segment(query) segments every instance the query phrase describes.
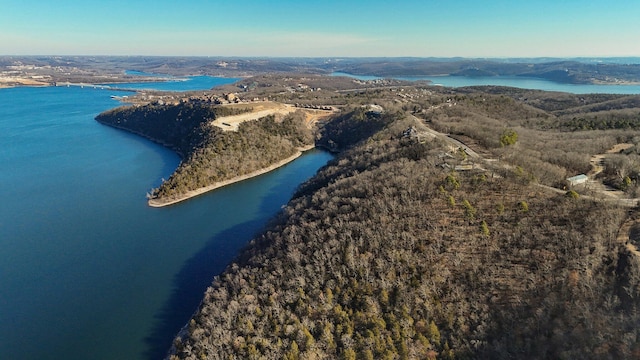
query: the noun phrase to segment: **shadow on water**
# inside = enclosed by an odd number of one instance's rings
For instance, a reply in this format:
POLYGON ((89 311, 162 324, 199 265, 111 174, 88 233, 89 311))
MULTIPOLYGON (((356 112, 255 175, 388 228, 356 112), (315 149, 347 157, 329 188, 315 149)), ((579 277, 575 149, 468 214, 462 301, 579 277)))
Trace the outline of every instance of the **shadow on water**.
POLYGON ((247 246, 250 240, 263 230, 267 224, 278 212, 282 204, 288 201, 296 187, 289 184, 279 184, 270 191, 263 199, 260 205, 259 216, 251 220, 225 230, 210 239, 205 247, 187 261, 174 279, 174 288, 171 296, 156 316, 156 324, 149 337, 145 339, 148 348, 143 357, 150 360, 162 359, 166 356, 174 338, 197 309, 203 297, 205 291, 215 276, 220 274, 239 254, 240 250, 247 246))
POLYGON ((174 338, 195 311, 203 297, 205 289, 211 284, 214 276, 220 274, 248 242, 264 225, 267 219, 263 218, 243 223, 223 231, 208 241, 207 245, 185 263, 180 271, 175 277, 173 291, 169 299, 156 316, 156 324, 149 337, 145 338, 148 348, 144 358, 156 360, 164 358, 174 338))
MULTIPOLYGON (((160 157, 162 162, 162 165, 158 172, 163 176, 169 177, 177 168, 181 160, 180 156, 173 150, 157 142, 143 136, 118 129, 105 124, 97 123, 112 131, 118 136, 129 140, 140 145, 141 139, 145 140, 150 149, 160 157)), ((157 186, 161 184, 161 179, 159 177, 157 186)))

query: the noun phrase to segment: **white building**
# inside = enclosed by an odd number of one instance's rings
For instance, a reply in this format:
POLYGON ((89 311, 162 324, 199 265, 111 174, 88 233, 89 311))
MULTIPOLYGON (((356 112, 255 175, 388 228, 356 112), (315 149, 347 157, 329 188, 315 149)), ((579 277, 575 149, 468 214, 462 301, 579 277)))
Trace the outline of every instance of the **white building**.
POLYGON ((570 187, 586 183, 588 179, 587 175, 583 174, 579 174, 581 175, 574 176, 566 179, 567 182, 570 187))

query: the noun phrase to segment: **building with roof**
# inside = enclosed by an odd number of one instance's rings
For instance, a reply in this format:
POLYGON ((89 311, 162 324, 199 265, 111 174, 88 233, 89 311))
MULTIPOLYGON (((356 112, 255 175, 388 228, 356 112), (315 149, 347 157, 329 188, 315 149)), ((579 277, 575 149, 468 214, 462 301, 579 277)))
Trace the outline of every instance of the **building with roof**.
POLYGON ((571 187, 583 184, 587 182, 588 178, 588 176, 584 174, 580 174, 566 179, 567 184, 571 187))

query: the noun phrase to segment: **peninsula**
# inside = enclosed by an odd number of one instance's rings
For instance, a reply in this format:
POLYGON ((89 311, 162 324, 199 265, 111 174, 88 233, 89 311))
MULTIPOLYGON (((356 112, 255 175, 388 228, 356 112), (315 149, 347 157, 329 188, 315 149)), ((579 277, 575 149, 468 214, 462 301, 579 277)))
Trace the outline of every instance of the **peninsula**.
POLYGON ((316 122, 332 114, 332 110, 319 110, 299 109, 281 104, 261 101, 247 103, 220 105, 197 97, 172 104, 157 102, 141 106, 127 106, 107 111, 96 118, 99 122, 141 135, 175 150, 183 159, 172 176, 148 194, 149 205, 155 207, 171 205, 226 185, 266 173, 294 160, 304 152, 314 147, 313 129, 316 122))

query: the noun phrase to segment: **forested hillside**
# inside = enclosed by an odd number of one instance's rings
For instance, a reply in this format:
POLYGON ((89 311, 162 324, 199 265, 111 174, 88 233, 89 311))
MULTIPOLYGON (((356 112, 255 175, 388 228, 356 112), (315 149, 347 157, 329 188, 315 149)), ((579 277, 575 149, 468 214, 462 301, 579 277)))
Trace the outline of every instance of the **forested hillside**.
MULTIPOLYGON (((606 95, 602 94, 580 95, 497 87, 461 88, 454 92, 417 100, 404 107, 413 110, 414 114, 428 122, 432 128, 448 134, 468 145, 488 158, 493 158, 521 168, 532 181, 562 189, 566 178, 582 173, 586 174, 593 170, 592 156, 604 153, 619 143, 637 144, 640 140, 640 97, 636 95, 606 95), (509 146, 501 142, 501 136, 506 132, 513 131, 518 135, 515 143, 509 146)), ((625 191, 636 193, 640 178, 640 164, 635 157, 624 157, 626 170, 609 162, 607 170, 601 176, 618 172, 621 178, 629 176, 633 184, 625 191)))
POLYGON ((312 145, 314 140, 312 132, 305 124, 305 115, 294 113, 276 121, 274 115, 240 124, 238 131, 224 131, 210 123, 218 117, 237 114, 238 109, 195 102, 183 102, 175 105, 150 104, 143 106, 131 106, 119 108, 101 114, 96 118, 99 122, 140 134, 175 150, 181 155, 182 161, 171 177, 151 192, 150 197, 158 203, 169 202, 182 196, 191 191, 268 167, 299 152, 300 148, 312 145))
POLYGON ((184 159, 174 174, 152 196, 169 200, 193 189, 256 170, 289 156, 300 147, 314 143, 338 153, 336 159, 300 187, 288 205, 213 283, 196 313, 174 341, 168 359, 451 359, 455 358, 600 359, 634 358, 640 355, 640 255, 637 251, 640 215, 634 207, 640 190, 640 97, 617 95, 578 95, 496 87, 443 88, 417 84, 340 79, 340 88, 330 89, 319 79, 308 75, 296 77, 265 76, 246 80, 246 97, 275 99, 299 106, 327 106, 339 109, 313 134, 303 113, 242 123, 236 133, 211 126, 211 121, 236 109, 193 101, 172 105, 153 104, 118 109, 97 117, 102 122, 144 135, 175 149, 184 159), (571 188, 566 178, 587 173, 587 185, 571 188))
MULTIPOLYGON (((175 340, 169 359, 347 359, 560 358, 573 359, 630 358, 640 353, 639 301, 640 269, 637 256, 620 240, 618 231, 627 211, 615 205, 552 192, 531 183, 531 178, 517 168, 453 171, 453 165, 465 159, 436 138, 411 135, 425 130, 423 123, 401 113, 390 112, 383 116, 355 111, 341 119, 343 125, 356 130, 371 127, 374 133, 347 139, 345 129, 327 129, 320 141, 337 143, 342 153, 301 188, 276 220, 212 284, 196 314, 175 340)), ((528 107, 529 119, 541 112, 528 107)))

